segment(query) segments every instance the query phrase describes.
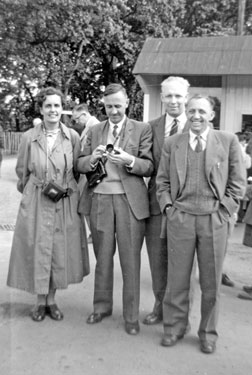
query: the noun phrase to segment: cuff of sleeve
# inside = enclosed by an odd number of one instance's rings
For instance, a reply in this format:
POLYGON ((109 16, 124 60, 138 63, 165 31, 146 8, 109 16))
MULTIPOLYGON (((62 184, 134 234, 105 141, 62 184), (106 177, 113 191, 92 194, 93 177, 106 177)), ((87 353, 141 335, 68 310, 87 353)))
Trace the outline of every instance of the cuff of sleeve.
POLYGON ((135 162, 135 158, 136 157, 132 156, 133 159, 131 163, 126 165, 127 168, 133 168, 135 162))

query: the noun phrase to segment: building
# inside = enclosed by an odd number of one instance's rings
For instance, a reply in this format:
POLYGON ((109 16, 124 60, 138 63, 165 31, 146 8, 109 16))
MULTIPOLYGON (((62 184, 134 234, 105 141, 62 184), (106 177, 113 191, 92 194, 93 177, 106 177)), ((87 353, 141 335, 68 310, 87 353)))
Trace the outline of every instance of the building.
POLYGON ((146 40, 137 60, 133 71, 144 93, 144 120, 147 121, 159 116, 164 112, 160 100, 160 83, 166 78, 171 75, 177 75, 186 78, 190 83, 190 95, 197 93, 206 94, 218 98, 221 104, 220 109, 220 129, 235 132, 243 130, 252 131, 252 36, 225 36, 221 37, 175 38, 166 39, 150 38, 146 40))

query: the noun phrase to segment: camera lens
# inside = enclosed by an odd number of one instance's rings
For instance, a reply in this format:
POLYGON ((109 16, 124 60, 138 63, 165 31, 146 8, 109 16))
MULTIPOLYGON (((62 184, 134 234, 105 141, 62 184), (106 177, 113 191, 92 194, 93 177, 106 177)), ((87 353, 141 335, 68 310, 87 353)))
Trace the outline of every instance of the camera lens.
POLYGON ((114 148, 113 144, 108 144, 106 147, 106 151, 109 153, 111 153, 112 152, 114 148))

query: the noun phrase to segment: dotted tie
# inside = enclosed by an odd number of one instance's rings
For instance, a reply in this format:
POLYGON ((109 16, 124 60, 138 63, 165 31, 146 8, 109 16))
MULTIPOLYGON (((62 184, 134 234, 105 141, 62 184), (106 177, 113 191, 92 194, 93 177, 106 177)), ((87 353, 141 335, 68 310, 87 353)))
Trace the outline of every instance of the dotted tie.
POLYGON ((196 152, 201 152, 203 148, 202 149, 202 144, 201 137, 199 136, 194 137, 197 139, 197 143, 195 149, 196 152))
POLYGON ((112 133, 113 137, 116 138, 117 136, 117 131, 118 125, 114 125, 112 133))
POLYGON ((178 129, 178 123, 177 119, 173 119, 175 120, 173 121, 172 126, 170 132, 170 136, 171 136, 176 133, 177 133, 178 129))

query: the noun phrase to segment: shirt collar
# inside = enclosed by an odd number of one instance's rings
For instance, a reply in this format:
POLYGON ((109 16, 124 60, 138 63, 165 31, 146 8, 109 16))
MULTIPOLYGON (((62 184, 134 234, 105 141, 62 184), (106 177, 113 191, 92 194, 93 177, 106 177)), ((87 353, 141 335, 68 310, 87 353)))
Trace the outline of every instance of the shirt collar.
MULTIPOLYGON (((200 136, 206 143, 208 134, 209 133, 210 127, 208 126, 204 132, 200 134, 200 136)), ((189 129, 190 142, 193 142, 196 138, 197 136, 198 135, 194 133, 189 129)))
POLYGON ((185 124, 187 120, 185 113, 184 111, 182 114, 177 117, 176 118, 171 116, 167 113, 166 114, 166 123, 168 124, 172 124, 175 118, 177 120, 179 124, 185 124))
POLYGON ((118 123, 116 124, 112 123, 110 119, 108 120, 109 122, 110 128, 112 131, 115 125, 116 125, 118 126, 117 131, 119 132, 121 129, 124 122, 126 118, 126 115, 124 115, 123 119, 118 123))

